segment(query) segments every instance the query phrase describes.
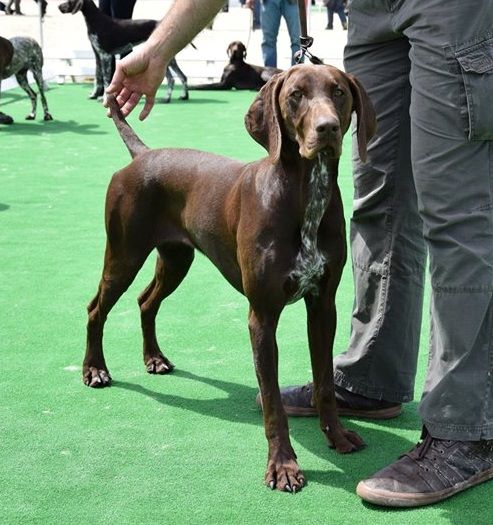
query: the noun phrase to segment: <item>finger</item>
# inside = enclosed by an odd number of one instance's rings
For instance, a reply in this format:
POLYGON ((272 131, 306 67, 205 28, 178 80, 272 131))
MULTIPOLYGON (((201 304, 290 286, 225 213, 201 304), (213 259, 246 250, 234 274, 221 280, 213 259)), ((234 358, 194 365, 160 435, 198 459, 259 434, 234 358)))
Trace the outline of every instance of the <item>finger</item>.
POLYGON ((149 114, 153 107, 155 101, 155 97, 153 96, 146 95, 144 107, 139 116, 139 120, 143 121, 149 114))
POLYGON ((124 117, 131 113, 131 112, 135 107, 139 101, 142 95, 143 94, 139 93, 133 92, 121 108, 122 113, 124 117))
POLYGON ((117 96, 116 99, 120 108, 124 106, 132 94, 133 93, 130 89, 126 87, 122 87, 122 89, 117 96))
POLYGON ((125 76, 120 64, 117 64, 111 81, 109 85, 106 89, 106 93, 115 95, 119 93, 124 87, 123 80, 125 76))

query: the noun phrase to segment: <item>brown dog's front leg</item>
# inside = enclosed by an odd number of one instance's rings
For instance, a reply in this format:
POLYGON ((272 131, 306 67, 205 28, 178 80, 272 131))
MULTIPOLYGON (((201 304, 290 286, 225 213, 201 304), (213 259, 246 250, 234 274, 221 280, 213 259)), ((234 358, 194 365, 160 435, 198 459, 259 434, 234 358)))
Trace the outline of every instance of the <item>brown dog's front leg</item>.
POLYGON ((278 382, 278 351, 275 336, 279 315, 269 315, 261 314, 250 307, 249 322, 249 328, 254 357, 254 362, 262 400, 265 431, 268 443, 268 461, 265 476, 265 483, 272 488, 282 491, 296 492, 302 489, 305 482, 303 473, 299 469, 296 459, 296 455, 290 443, 287 418, 282 405, 278 382))
POLYGON ((346 429, 341 425, 337 412, 334 388, 332 351, 336 325, 335 291, 325 296, 309 297, 305 298, 307 315, 309 344, 314 384, 314 400, 319 412, 321 428, 329 442, 329 446, 340 453, 347 453, 356 451, 364 448, 365 444, 361 437, 354 432, 346 429))

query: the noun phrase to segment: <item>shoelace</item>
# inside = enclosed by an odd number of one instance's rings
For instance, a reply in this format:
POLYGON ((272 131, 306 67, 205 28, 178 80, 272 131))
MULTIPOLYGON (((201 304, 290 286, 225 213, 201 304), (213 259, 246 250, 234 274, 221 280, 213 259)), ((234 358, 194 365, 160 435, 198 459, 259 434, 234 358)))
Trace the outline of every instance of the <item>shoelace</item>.
POLYGON ((433 443, 433 439, 430 434, 426 432, 423 440, 419 442, 409 451, 401 455, 400 458, 407 456, 408 457, 414 460, 420 460, 424 458, 431 447, 433 443))

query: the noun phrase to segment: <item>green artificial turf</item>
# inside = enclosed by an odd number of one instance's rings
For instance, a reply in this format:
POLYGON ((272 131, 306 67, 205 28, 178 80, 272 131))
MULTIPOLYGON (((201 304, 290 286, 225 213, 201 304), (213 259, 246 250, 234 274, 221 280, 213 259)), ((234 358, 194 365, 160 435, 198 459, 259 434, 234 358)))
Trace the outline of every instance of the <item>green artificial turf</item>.
MULTIPOLYGON (((110 389, 92 390, 81 383, 81 364, 85 347, 86 305, 95 293, 102 266, 104 244, 103 211, 105 190, 113 172, 129 162, 128 153, 100 104, 88 100, 89 85, 52 86, 47 95, 54 122, 25 122, 30 103, 19 89, 3 93, 1 109, 15 118, 15 125, 0 128, 0 365, 0 523, 100 524, 253 524, 264 523, 303 524, 438 524, 491 523, 491 484, 482 486, 433 507, 411 510, 387 510, 363 504, 354 492, 357 481, 390 462, 417 442, 419 422, 416 402, 406 406, 402 417, 379 424, 347 419, 346 424, 363 435, 369 448, 346 457, 329 450, 315 418, 290 420, 291 438, 309 485, 298 495, 269 491, 262 483, 267 453, 261 415, 255 405, 256 385, 247 328, 247 303, 203 256, 198 255, 187 278, 177 292, 163 303, 158 320, 158 335, 163 350, 176 366, 175 373, 166 377, 147 375, 142 364, 140 322, 136 299, 153 274, 153 256, 108 317, 105 335, 105 356, 115 383, 110 389)), ((191 92, 191 101, 157 105, 144 124, 134 114, 128 119, 149 147, 178 146, 202 149, 248 161, 265 154, 244 130, 243 117, 254 96, 252 92, 191 92)), ((310 378, 303 302, 285 309, 279 329, 281 385, 303 383, 310 378)), ((338 293, 339 323, 335 352, 342 352, 347 344, 353 293, 349 265, 338 293)), ((347 139, 339 177, 349 217, 352 187, 347 139)), ((427 331, 424 327, 416 394, 419 399, 426 360, 427 331)))

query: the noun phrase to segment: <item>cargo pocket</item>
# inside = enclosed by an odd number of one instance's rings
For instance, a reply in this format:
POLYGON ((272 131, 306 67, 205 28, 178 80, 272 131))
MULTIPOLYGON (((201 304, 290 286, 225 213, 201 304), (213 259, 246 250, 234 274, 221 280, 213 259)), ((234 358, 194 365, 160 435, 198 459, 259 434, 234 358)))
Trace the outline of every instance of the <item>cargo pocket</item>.
POLYGON ((468 125, 468 140, 493 140, 493 38, 474 45, 455 50, 455 57, 460 66, 464 88, 466 108, 465 108, 468 125))

